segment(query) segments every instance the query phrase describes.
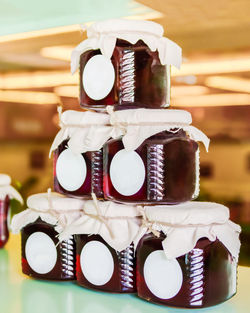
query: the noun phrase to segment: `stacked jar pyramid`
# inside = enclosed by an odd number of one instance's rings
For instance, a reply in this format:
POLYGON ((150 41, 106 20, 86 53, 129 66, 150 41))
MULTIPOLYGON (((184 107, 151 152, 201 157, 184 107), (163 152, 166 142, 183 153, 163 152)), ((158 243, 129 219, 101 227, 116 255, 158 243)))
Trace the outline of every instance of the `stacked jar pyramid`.
POLYGON ((60 129, 51 147, 54 160, 54 192, 33 195, 27 199, 27 209, 13 218, 12 227, 13 232, 21 231, 22 243, 22 269, 24 274, 40 279, 57 280, 76 280, 78 285, 91 289, 116 293, 137 293, 140 298, 165 305, 190 308, 211 306, 229 299, 236 293, 237 265, 240 244, 239 239, 240 227, 229 220, 229 209, 221 204, 193 201, 199 194, 199 141, 208 149, 209 140, 204 133, 191 125, 192 119, 190 112, 170 108, 170 66, 181 67, 181 49, 177 44, 163 36, 163 28, 154 22, 125 20, 111 20, 93 24, 87 30, 87 38, 73 50, 71 62, 72 74, 80 67, 80 101, 81 111, 59 111, 60 129))

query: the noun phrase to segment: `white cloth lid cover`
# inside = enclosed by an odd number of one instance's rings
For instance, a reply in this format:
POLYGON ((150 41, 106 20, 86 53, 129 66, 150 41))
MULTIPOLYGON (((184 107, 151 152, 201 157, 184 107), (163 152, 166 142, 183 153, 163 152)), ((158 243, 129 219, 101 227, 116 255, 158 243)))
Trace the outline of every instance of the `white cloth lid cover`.
POLYGON ((240 226, 229 220, 229 209, 223 205, 217 203, 192 201, 176 205, 146 206, 143 208, 146 219, 146 223, 143 223, 141 228, 135 241, 135 245, 137 245, 141 238, 148 232, 156 230, 157 231, 161 231, 167 236, 162 242, 163 249, 168 259, 180 257, 181 256, 191 251, 195 246, 198 240, 205 237, 212 241, 219 240, 228 250, 235 259, 238 260, 240 245, 239 234, 241 230, 240 226), (152 225, 147 227, 147 223, 152 225))
POLYGON ((143 141, 152 136, 163 131, 169 131, 175 133, 177 128, 177 130, 182 129, 187 132, 187 133, 192 140, 200 141, 204 144, 207 151, 208 151, 210 139, 201 131, 192 125, 192 116, 188 111, 171 109, 134 109, 115 111, 112 106, 108 106, 107 111, 110 115, 110 123, 114 126, 113 134, 113 138, 119 138, 121 135, 125 150, 136 150, 143 142, 143 141))
POLYGON ((110 118, 108 114, 86 111, 83 112, 70 110, 61 113, 61 108, 59 111, 59 124, 61 128, 57 134, 52 144, 50 151, 50 156, 53 151, 57 149, 57 148, 64 140, 69 139, 67 146, 75 153, 83 153, 87 151, 97 151, 102 148, 103 144, 109 139, 113 136, 113 127, 110 126, 110 118))
POLYGON ((12 218, 11 227, 13 233, 18 233, 21 229, 27 225, 36 221, 40 217, 44 221, 49 224, 56 225, 56 231, 61 232, 68 224, 72 223, 75 219, 80 217, 80 213, 85 201, 80 199, 74 198, 69 198, 60 194, 56 193, 39 193, 28 197, 27 202, 27 209, 16 215, 12 218))
POLYGON ((187 111, 183 110, 171 109, 143 109, 145 108, 133 109, 113 111, 111 106, 107 106, 107 110, 110 115, 110 123, 113 124, 131 125, 132 124, 137 125, 161 123, 185 124, 190 125, 192 122, 192 118, 191 114, 187 111))
POLYGON ((129 20, 123 19, 113 19, 111 20, 103 21, 92 24, 87 30, 87 34, 88 38, 79 44, 73 51, 71 57, 71 72, 74 73, 78 67, 81 54, 88 50, 100 49, 102 54, 111 59, 117 38, 122 39, 134 44, 139 40, 142 40, 149 47, 151 51, 158 51, 160 60, 162 65, 168 64, 180 68, 182 57, 182 49, 177 44, 165 37, 163 37, 163 30, 162 26, 154 22, 150 21, 129 20))
POLYGON ((133 241, 139 230, 140 225, 140 221, 137 217, 141 215, 137 207, 132 205, 128 205, 120 204, 109 201, 99 201, 87 200, 84 205, 84 212, 80 218, 76 220, 63 231, 59 237, 60 241, 68 239, 70 235, 79 234, 85 234, 89 235, 98 234, 113 248, 118 251, 121 251, 127 248, 133 241))
POLYGON ((167 205, 146 206, 144 207, 146 215, 149 221, 152 221, 168 223, 173 225, 209 225, 213 223, 217 223, 222 224, 226 222, 229 218, 229 210, 226 206, 217 203, 207 202, 192 201, 190 202, 186 202, 175 205, 167 205))
POLYGON ((10 199, 15 199, 21 203, 22 204, 23 204, 23 200, 21 196, 13 186, 11 186, 11 178, 9 175, 5 174, 0 174, 0 199, 3 200, 7 196, 9 196, 10 199))

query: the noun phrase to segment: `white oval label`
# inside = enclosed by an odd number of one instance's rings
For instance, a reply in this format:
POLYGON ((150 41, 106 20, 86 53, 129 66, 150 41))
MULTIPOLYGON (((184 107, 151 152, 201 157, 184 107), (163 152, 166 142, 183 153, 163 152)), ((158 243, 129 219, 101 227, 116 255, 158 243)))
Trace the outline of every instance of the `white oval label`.
POLYGON ((87 243, 83 248, 81 252, 80 259, 81 269, 83 274, 88 281, 94 285, 100 286, 108 283, 112 276, 114 271, 114 263, 112 255, 108 248, 102 243, 94 240, 87 243))
POLYGON ((144 278, 147 286, 152 293, 157 297, 161 299, 168 299, 172 298, 177 295, 181 288, 183 280, 183 276, 181 267, 176 259, 167 259, 165 254, 163 250, 157 250, 149 254, 144 264, 144 278))
POLYGON ((98 54, 89 59, 84 68, 82 75, 82 79, 83 87, 87 95, 92 99, 96 100, 100 100, 104 98, 109 94, 113 87, 115 79, 115 71, 112 63, 110 59, 106 57, 101 54, 98 54))
POLYGON ((110 169, 110 178, 113 185, 116 190, 121 194, 125 196, 135 195, 141 188, 145 180, 146 173, 144 164, 141 158, 137 152, 133 151, 126 151, 124 148, 115 154, 111 162, 110 169))
POLYGON ((84 158, 80 153, 78 154, 73 153, 70 149, 65 149, 59 156, 56 163, 56 176, 58 181, 63 188, 68 191, 74 191, 80 188, 83 184, 86 178, 87 170, 86 163, 84 158))
POLYGON ((43 232, 35 232, 29 236, 26 242, 25 249, 25 253, 27 261, 32 270, 40 274, 46 274, 50 272, 54 267, 56 263, 57 259, 57 250, 55 245, 52 239, 48 235, 43 232))

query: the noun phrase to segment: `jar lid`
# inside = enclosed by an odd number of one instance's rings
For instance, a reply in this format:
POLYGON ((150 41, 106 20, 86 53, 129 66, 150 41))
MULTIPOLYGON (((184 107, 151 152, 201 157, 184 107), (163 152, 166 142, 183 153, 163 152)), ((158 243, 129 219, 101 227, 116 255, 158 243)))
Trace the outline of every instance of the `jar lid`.
POLYGON ((158 51, 160 61, 162 65, 172 65, 180 69, 182 58, 182 50, 177 44, 165 37, 163 37, 163 29, 161 25, 150 21, 145 21, 118 19, 116 20, 110 20, 98 22, 90 26, 87 30, 87 34, 88 38, 78 45, 73 51, 71 57, 71 72, 74 73, 79 65, 80 55, 86 51, 100 49, 102 55, 110 59, 113 53, 118 38, 129 42, 132 44, 136 44, 140 39, 148 46, 151 51, 158 51))
POLYGON ((137 205, 127 204, 122 204, 110 201, 99 201, 87 200, 84 204, 84 212, 88 214, 100 215, 103 217, 111 218, 124 217, 124 218, 129 217, 134 217, 141 216, 141 214, 138 209, 137 205))
POLYGON ((190 125, 192 122, 192 118, 191 114, 187 111, 183 110, 169 109, 143 109, 145 108, 122 110, 114 111, 112 106, 108 106, 107 109, 108 113, 111 115, 110 122, 112 125, 117 124, 121 124, 126 126, 129 125, 148 125, 157 124, 157 125, 166 123, 175 124, 181 124, 190 125))
POLYGON ((82 216, 66 228, 59 236, 60 241, 67 240, 71 235, 82 234, 89 234, 87 235, 97 234, 101 236, 112 248, 118 251, 121 251, 127 248, 132 243, 140 228, 140 219, 136 216, 141 216, 139 209, 134 205, 128 205, 120 204, 109 201, 98 201, 94 196, 93 200, 86 201, 84 205, 84 209, 82 213, 82 216))
POLYGON ((90 37, 100 36, 100 35, 108 33, 126 32, 133 33, 141 33, 139 32, 146 33, 159 37, 163 36, 164 31, 163 27, 159 24, 151 21, 139 20, 117 19, 109 19, 111 20, 102 21, 94 23, 87 29, 87 36, 90 37))
POLYGON ((145 213, 149 221, 159 222, 165 223, 172 227, 183 225, 188 226, 204 225, 217 224, 222 224, 229 220, 229 209, 225 206, 221 204, 210 202, 206 202, 193 201, 189 202, 186 202, 175 205, 163 205, 149 206, 145 206, 145 213))
POLYGON ((62 113, 61 107, 58 108, 59 116, 59 124, 61 129, 56 136, 52 144, 50 151, 49 156, 51 156, 52 152, 57 149, 60 144, 65 140, 69 140, 67 144, 74 154, 84 153, 87 151, 97 151, 101 149, 106 141, 112 137, 113 129, 110 124, 110 118, 108 114, 89 111, 82 112, 78 111, 69 110, 62 113))
POLYGON ((40 193, 29 196, 27 200, 27 205, 28 209, 30 209, 43 212, 53 211, 62 212, 67 212, 69 213, 73 211, 77 211, 82 209, 85 202, 86 201, 76 198, 69 198, 65 196, 58 193, 53 192, 51 192, 46 193, 40 193))
POLYGON ((11 177, 9 175, 5 174, 0 174, 0 186, 4 186, 12 184, 11 183, 11 177))
POLYGON ((78 126, 79 128, 82 127, 87 127, 93 125, 97 125, 95 126, 102 125, 109 125, 110 123, 108 114, 103 113, 99 113, 92 111, 83 111, 85 112, 71 110, 67 110, 62 113, 59 113, 59 115, 61 126, 68 127, 78 126))
POLYGON ((84 200, 73 198, 68 198, 60 194, 56 193, 51 193, 49 189, 47 193, 43 193, 35 194, 27 198, 27 209, 17 214, 12 218, 11 227, 13 233, 17 233, 28 224, 33 223, 39 218, 43 221, 51 225, 54 225, 55 229, 58 233, 62 232, 65 228, 67 226, 72 223, 80 217, 80 213, 84 203, 84 200))
POLYGON ((10 185, 11 183, 11 178, 9 175, 5 174, 0 174, 0 199, 2 200, 7 196, 11 199, 15 199, 21 203, 22 205, 23 201, 23 200, 21 196, 18 192, 14 187, 10 185))

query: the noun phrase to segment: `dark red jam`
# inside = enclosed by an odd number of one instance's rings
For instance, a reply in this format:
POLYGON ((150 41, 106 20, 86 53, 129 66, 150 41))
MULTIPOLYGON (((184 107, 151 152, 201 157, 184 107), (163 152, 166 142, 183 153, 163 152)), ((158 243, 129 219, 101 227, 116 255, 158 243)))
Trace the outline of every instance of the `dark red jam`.
POLYGON ((9 197, 7 196, 3 199, 5 200, 0 200, 0 248, 3 248, 7 242, 9 237, 8 220, 9 208, 10 204, 9 197))
POLYGON ((85 168, 81 168, 81 162, 79 169, 75 167, 80 163, 73 159, 68 158, 68 159, 61 162, 60 171, 62 175, 63 170, 65 165, 65 171, 68 171, 70 173, 65 179, 65 175, 60 182, 58 175, 57 161, 61 154, 68 150, 67 145, 68 140, 64 140, 54 152, 54 190, 59 193, 69 196, 74 196, 83 198, 87 199, 91 199, 91 193, 95 193, 98 199, 103 199, 103 154, 102 150, 91 152, 87 152, 79 155, 77 161, 84 162, 85 164, 85 168), (73 167, 76 168, 76 174, 81 176, 76 183, 79 184, 74 186, 72 191, 71 185, 75 183, 76 176, 77 175, 72 174, 71 168, 73 167), (85 175, 81 175, 81 171, 85 171, 85 175), (66 182, 66 185, 61 185, 66 182))
POLYGON ((22 250, 22 269, 23 273, 34 278, 50 280, 75 280, 75 243, 72 235, 69 239, 58 244, 58 234, 55 230, 53 225, 48 224, 39 219, 38 220, 24 227, 21 232, 22 250))
POLYGON ((150 203, 173 204, 188 201, 194 199, 198 196, 199 188, 199 150, 197 142, 190 139, 183 130, 173 133, 165 131, 146 139, 135 151, 126 152, 121 139, 117 140, 109 140, 104 146, 104 199, 120 202, 135 202, 150 203))
POLYGON ((90 289, 95 289, 115 293, 132 293, 136 292, 135 265, 135 261, 133 244, 121 252, 118 252, 111 247, 105 242, 100 235, 75 235, 76 245, 76 269, 77 283, 80 285, 90 289))
POLYGON ((143 236, 137 248, 137 288, 139 297, 152 302, 176 307, 195 308, 207 307, 221 303, 232 297, 236 293, 237 265, 228 251, 222 243, 218 240, 212 242, 205 238, 200 239, 193 250, 184 255, 172 260, 167 259, 162 249, 162 240, 166 237, 162 235, 158 238, 151 234, 143 236))
POLYGON ((104 110, 107 105, 114 105, 116 110, 136 108, 163 108, 169 106, 170 90, 169 66, 167 67, 162 65, 159 59, 158 52, 152 52, 144 42, 140 40, 134 45, 124 40, 118 39, 111 59, 114 69, 115 75, 114 84, 109 93, 103 98, 99 100, 95 100, 89 96, 84 89, 83 78, 83 71, 88 61, 94 56, 101 54, 100 50, 90 50, 83 53, 80 58, 80 105, 84 108, 90 108, 96 110, 104 110))

